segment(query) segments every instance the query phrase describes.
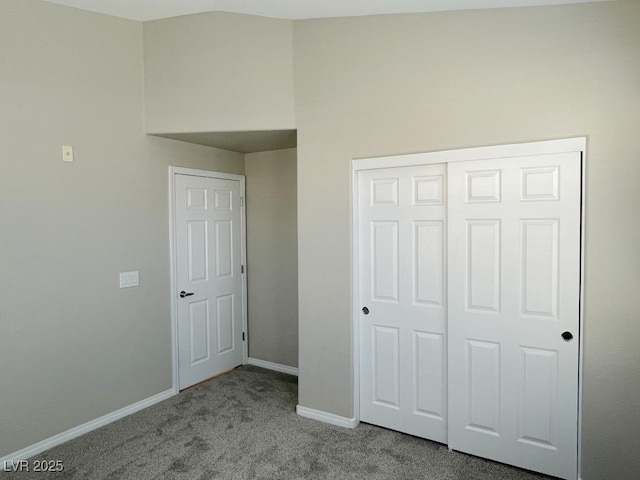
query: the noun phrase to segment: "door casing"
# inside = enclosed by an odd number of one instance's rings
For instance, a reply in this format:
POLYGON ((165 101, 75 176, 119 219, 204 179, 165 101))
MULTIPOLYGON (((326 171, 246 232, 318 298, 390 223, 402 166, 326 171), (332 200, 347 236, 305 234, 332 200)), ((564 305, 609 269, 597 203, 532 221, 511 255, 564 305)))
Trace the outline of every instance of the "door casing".
POLYGON ((356 159, 352 159, 351 198, 352 250, 352 290, 351 294, 352 306, 352 371, 354 426, 360 422, 360 390, 359 386, 360 370, 360 325, 359 248, 358 171, 386 168, 429 165, 455 162, 572 152, 581 152, 581 212, 580 283, 578 385, 578 402, 577 479, 581 478, 582 451, 581 447, 582 429, 582 406, 583 394, 582 383, 584 341, 583 337, 584 301, 584 270, 585 231, 586 167, 586 136, 564 139, 525 143, 469 148, 443 151, 356 159))
MULTIPOLYGON (((241 230, 240 240, 241 246, 241 262, 246 272, 246 214, 245 189, 245 175, 231 174, 212 171, 170 166, 169 171, 169 230, 170 252, 170 285, 171 333, 172 355, 172 389, 176 395, 179 391, 178 322, 178 313, 177 294, 178 290, 177 279, 177 267, 175 219, 175 176, 179 174, 184 175, 239 181, 242 204, 240 208, 241 218, 240 226, 241 230)), ((246 273, 242 276, 242 298, 243 312, 242 319, 245 338, 243 345, 243 364, 247 364, 248 354, 247 305, 247 278, 246 273)))

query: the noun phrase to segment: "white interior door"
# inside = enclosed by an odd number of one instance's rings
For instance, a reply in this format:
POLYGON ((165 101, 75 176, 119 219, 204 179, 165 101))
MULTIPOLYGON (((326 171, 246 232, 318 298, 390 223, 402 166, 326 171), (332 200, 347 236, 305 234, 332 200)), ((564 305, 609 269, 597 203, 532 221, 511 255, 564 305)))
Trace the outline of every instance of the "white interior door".
POLYGON ((454 449, 564 478, 576 478, 577 460, 580 258, 580 208, 581 190, 580 153, 571 153, 450 163, 448 171, 449 188, 448 221, 449 235, 448 278, 449 445, 454 449))
POLYGON ((216 178, 177 174, 174 182, 175 216, 177 307, 178 335, 179 387, 182 389, 243 364, 243 287, 241 265, 242 252, 241 231, 240 181, 216 178))
POLYGON ((446 407, 446 353, 445 228, 446 178, 444 165, 371 170, 359 172, 358 188, 360 295, 360 393, 360 417, 362 421, 442 442, 447 442, 446 407))

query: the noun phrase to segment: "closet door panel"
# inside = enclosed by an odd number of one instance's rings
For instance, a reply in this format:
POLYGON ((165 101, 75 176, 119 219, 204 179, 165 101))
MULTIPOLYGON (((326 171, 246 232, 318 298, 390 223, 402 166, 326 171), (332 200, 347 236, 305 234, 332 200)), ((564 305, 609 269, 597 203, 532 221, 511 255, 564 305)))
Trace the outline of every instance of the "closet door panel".
POLYGON ((448 354, 449 444, 451 448, 563 478, 575 478, 577 466, 577 401, 578 397, 581 161, 580 153, 567 153, 449 163, 448 168, 448 354))

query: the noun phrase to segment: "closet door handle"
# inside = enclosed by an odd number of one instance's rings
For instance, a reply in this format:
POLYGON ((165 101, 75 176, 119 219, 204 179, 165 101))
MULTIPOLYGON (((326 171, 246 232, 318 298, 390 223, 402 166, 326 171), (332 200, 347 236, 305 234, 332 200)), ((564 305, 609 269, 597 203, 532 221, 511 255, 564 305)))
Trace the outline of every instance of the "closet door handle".
POLYGON ((566 331, 561 334, 562 337, 565 341, 569 341, 574 338, 573 337, 572 333, 568 331, 566 331))
POLYGON ((181 298, 185 298, 185 297, 194 295, 194 292, 190 292, 188 293, 184 291, 181 291, 179 295, 180 295, 181 298))
POLYGON ((369 314, 369 310, 366 306, 362 308, 362 313, 363 311, 364 315, 368 315, 369 314))

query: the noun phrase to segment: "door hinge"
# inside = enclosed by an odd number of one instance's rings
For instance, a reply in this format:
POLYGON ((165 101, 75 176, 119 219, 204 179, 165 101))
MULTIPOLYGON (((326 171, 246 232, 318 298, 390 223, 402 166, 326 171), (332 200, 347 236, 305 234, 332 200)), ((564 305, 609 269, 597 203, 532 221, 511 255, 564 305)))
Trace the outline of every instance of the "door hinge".
POLYGON ((243 206, 244 204, 244 197, 242 196, 240 196, 240 206, 243 206))
POLYGON ((241 274, 244 274, 244 265, 241 265, 241 274))
POLYGON ((242 332, 242 341, 245 341, 245 332, 242 332))

